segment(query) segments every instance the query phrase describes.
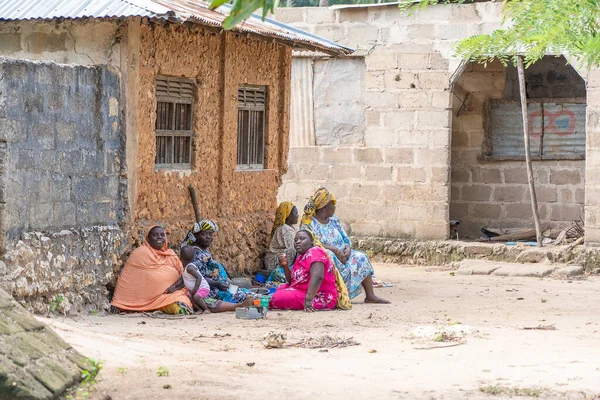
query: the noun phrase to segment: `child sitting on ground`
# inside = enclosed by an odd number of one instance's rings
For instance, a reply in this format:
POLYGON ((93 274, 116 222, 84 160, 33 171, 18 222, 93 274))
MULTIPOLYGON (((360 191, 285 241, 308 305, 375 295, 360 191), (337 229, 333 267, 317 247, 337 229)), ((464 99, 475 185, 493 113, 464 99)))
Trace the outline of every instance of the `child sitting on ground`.
POLYGON ((184 268, 182 276, 185 286, 188 291, 195 309, 197 309, 199 313, 211 313, 204 300, 210 292, 209 284, 199 271, 195 264, 193 263, 195 251, 192 246, 185 246, 181 248, 181 253, 180 257, 184 268))

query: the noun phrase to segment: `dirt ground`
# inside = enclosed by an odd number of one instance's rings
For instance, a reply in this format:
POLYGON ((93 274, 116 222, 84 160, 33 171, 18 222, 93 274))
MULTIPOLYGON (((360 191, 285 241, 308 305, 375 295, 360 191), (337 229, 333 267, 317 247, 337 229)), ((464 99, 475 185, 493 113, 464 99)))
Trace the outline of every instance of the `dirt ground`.
POLYGON ((92 398, 133 399, 238 399, 251 397, 297 399, 311 398, 356 399, 453 399, 508 398, 514 395, 545 398, 600 399, 600 276, 572 280, 451 275, 450 270, 382 264, 375 266, 378 277, 394 284, 393 288, 378 289, 378 294, 393 301, 392 305, 367 305, 355 300, 354 310, 316 313, 270 311, 266 320, 236 320, 234 314, 215 314, 182 320, 155 319, 144 316, 88 316, 42 319, 53 327, 63 338, 88 357, 104 360, 104 367, 92 398), (267 349, 261 343, 264 334, 272 330, 287 334, 287 345, 326 335, 358 341, 360 345, 326 350, 290 347, 267 349), (445 326, 477 329, 456 342, 439 335, 433 340, 411 336, 412 331, 445 326), (541 325, 553 325, 556 330, 523 330, 541 325), (157 376, 160 367, 169 376, 157 376))

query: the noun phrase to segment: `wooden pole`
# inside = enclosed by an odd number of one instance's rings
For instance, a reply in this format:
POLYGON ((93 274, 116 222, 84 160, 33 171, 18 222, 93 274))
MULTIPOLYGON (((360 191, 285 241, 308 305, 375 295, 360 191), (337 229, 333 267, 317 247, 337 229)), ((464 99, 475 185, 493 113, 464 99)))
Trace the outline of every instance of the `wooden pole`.
POLYGON ((524 141, 526 165, 531 202, 537 242, 538 247, 542 247, 542 235, 536 194, 535 190, 531 158, 529 134, 528 116, 525 79, 523 57, 519 55, 517 58, 517 64, 520 95, 523 123, 524 141))
POLYGON ((202 220, 201 217, 197 200, 196 193, 194 188, 190 183, 189 187, 188 187, 195 215, 196 222, 200 222, 202 220))

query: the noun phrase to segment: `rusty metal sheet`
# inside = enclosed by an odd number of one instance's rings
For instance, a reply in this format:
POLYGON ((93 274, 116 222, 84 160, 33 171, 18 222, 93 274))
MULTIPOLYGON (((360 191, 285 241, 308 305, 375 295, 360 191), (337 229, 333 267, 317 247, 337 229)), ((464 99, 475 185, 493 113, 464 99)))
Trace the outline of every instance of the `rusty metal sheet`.
MULTIPOLYGON (((578 103, 536 102, 531 100, 528 105, 528 116, 531 154, 533 159, 582 159, 585 155, 585 127, 586 105, 578 103)), ((518 102, 499 101, 491 104, 491 126, 492 150, 490 155, 494 158, 514 159, 525 158, 521 107, 518 102)))

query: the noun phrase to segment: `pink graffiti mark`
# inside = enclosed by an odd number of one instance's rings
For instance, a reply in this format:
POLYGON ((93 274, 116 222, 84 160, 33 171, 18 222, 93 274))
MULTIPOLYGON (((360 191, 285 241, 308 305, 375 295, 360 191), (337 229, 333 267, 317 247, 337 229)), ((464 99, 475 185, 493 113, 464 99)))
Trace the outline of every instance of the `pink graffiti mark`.
MULTIPOLYGON (((545 111, 545 115, 547 123, 543 130, 544 134, 555 134, 561 136, 567 136, 574 133, 576 124, 576 117, 574 112, 570 110, 559 110, 561 111, 551 112, 545 111)), ((529 114, 529 133, 531 137, 536 138, 540 137, 542 133, 541 124, 543 123, 542 118, 542 111, 540 110, 529 114), (535 124, 539 118, 540 122, 537 126, 535 124)))

